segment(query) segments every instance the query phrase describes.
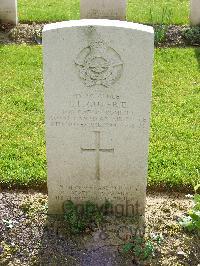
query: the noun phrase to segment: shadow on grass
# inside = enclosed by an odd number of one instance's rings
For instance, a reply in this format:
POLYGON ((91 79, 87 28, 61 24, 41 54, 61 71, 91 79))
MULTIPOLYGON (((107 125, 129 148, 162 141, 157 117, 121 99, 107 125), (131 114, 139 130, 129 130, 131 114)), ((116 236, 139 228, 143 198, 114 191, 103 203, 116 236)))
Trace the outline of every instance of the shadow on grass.
POLYGON ((194 49, 196 57, 198 64, 200 70, 200 47, 194 49))

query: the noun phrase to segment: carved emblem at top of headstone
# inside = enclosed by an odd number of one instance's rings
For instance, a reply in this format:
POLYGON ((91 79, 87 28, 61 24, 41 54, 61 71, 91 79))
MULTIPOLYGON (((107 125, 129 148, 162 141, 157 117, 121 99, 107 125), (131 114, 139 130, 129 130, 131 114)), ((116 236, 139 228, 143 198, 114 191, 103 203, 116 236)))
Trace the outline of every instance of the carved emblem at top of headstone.
POLYGON ((123 68, 123 64, 119 54, 112 48, 106 45, 104 41, 100 40, 96 40, 91 42, 88 47, 84 48, 79 54, 75 61, 76 64, 79 69, 80 77, 88 88, 96 85, 100 85, 108 87, 115 83, 121 77, 123 68))

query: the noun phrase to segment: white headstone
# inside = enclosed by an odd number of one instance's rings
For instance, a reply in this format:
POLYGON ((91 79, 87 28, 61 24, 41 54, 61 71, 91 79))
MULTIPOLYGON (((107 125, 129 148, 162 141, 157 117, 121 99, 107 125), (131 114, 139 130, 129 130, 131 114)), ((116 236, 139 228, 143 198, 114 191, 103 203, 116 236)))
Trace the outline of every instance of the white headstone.
POLYGON ((191 0, 191 9, 190 16, 191 24, 194 25, 200 25, 200 0, 191 0))
POLYGON ((0 0, 0 23, 8 23, 16 25, 17 23, 17 0, 0 0))
POLYGON ((80 15, 82 19, 108 19, 125 20, 126 18, 126 10, 127 0, 80 0, 80 15))
POLYGON ((48 172, 49 213, 62 213, 63 202, 70 199, 77 203, 89 201, 102 205, 107 199, 112 204, 115 212, 120 211, 124 215, 143 214, 145 206, 147 166, 148 153, 152 76, 154 36, 152 27, 125 22, 106 20, 80 20, 51 24, 44 27, 43 35, 44 53, 45 106, 46 118, 46 133, 48 172))

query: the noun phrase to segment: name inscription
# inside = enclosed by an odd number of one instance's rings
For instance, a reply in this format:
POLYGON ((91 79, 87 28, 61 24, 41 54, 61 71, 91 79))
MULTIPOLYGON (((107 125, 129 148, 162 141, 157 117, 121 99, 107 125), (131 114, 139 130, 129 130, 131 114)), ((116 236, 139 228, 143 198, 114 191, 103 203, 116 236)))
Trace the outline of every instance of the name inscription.
POLYGON ((128 100, 121 96, 112 94, 96 93, 98 94, 94 93, 79 93, 67 96, 62 105, 62 108, 58 111, 50 116, 48 119, 50 126, 55 127, 67 127, 102 128, 114 128, 118 127, 131 128, 144 128, 148 120, 143 117, 139 117, 134 113, 133 109, 128 100))

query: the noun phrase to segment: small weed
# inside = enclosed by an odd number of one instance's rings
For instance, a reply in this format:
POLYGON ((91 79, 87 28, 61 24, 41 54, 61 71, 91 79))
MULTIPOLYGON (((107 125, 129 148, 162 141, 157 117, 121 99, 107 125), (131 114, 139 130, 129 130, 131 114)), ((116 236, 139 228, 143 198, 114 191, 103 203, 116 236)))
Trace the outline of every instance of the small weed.
POLYGON ((29 213, 32 207, 32 202, 27 200, 25 201, 20 205, 20 209, 25 213, 29 213))
POLYGON ((200 194, 197 194, 197 192, 200 187, 200 185, 197 185, 195 188, 195 194, 193 198, 194 202, 194 206, 190 211, 189 209, 188 215, 183 217, 180 221, 180 225, 188 231, 191 232, 198 232, 196 233, 200 234, 200 194))
POLYGON ((157 45, 164 42, 166 39, 166 35, 168 28, 168 26, 164 25, 159 25, 155 27, 155 32, 154 39, 155 37, 154 41, 155 45, 157 45))
POLYGON ((48 207, 47 204, 47 200, 42 196, 37 199, 38 200, 34 199, 35 200, 31 199, 33 198, 27 199, 20 205, 20 209, 29 217, 34 217, 36 213, 41 213, 46 214, 47 212, 48 207))
POLYGON ((11 257, 18 251, 19 247, 13 243, 9 244, 7 244, 7 243, 3 241, 4 242, 0 242, 0 265, 8 265, 8 262, 10 258, 11 257))
POLYGON ((196 27, 192 27, 184 29, 183 28, 182 34, 185 39, 189 45, 200 45, 200 26, 194 26, 196 27))
POLYGON ((134 255, 137 260, 144 261, 149 259, 155 256, 155 252, 157 249, 157 247, 161 245, 163 240, 161 233, 160 235, 155 236, 148 239, 147 239, 140 237, 135 237, 131 239, 133 240, 127 243, 123 246, 123 250, 125 253, 129 252, 133 252, 134 255))
POLYGON ((104 219, 104 215, 107 211, 110 206, 110 205, 106 200, 106 203, 100 208, 95 204, 89 201, 84 204, 80 205, 76 205, 71 201, 67 201, 64 205, 64 216, 68 226, 69 226, 70 232, 75 234, 77 233, 81 233, 86 231, 86 229, 90 228, 93 226, 98 226, 102 223, 104 219))
POLYGON ((14 226, 14 221, 12 220, 6 220, 4 219, 2 220, 7 229, 12 229, 14 226))

